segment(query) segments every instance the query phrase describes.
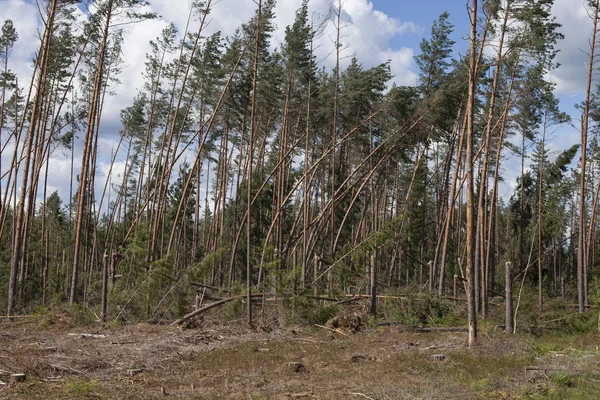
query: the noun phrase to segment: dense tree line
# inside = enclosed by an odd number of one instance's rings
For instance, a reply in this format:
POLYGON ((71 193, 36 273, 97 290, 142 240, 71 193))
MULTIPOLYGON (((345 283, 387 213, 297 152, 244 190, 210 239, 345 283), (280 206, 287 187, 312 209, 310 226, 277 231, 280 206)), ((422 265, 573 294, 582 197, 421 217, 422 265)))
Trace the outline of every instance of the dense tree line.
POLYGON ((120 78, 124 26, 157 16, 145 12, 141 0, 99 0, 87 9, 84 25, 74 23, 83 3, 73 0, 40 1, 44 24, 30 87, 23 87, 11 69, 11 49, 19 37, 11 21, 5 21, 0 38, 0 143, 2 154, 2 187, 0 215, 0 283, 8 316, 60 302, 81 303, 96 309, 102 296, 102 316, 117 314, 116 306, 138 299, 126 312, 147 319, 167 313, 177 317, 195 294, 191 282, 247 294, 248 322, 252 322, 252 291, 289 295, 392 292, 422 286, 442 296, 452 288, 454 274, 465 279, 472 343, 476 340, 476 315, 487 318, 489 297, 503 291, 505 262, 513 262, 512 275, 538 287, 538 306, 541 311, 547 298, 564 294, 564 286, 577 287, 579 312, 590 302, 589 284, 596 273, 596 207, 600 190, 597 89, 593 85, 599 1, 589 1, 585 6, 592 17, 588 91, 582 103, 581 142, 559 153, 549 151, 549 141, 570 117, 561 111, 548 75, 555 67, 561 27, 551 15, 553 0, 472 0, 470 43, 468 54, 456 55, 451 37, 454 27, 447 12, 436 19, 415 60, 419 70, 418 86, 391 86, 390 62, 366 69, 356 57, 344 71, 340 66, 344 27, 342 0, 333 1, 329 16, 310 16, 306 0, 285 32, 285 41, 272 51, 275 0, 258 0, 256 15, 229 37, 205 34, 212 1, 195 1, 189 12, 188 30, 180 32, 171 24, 153 40, 145 61, 144 85, 120 115, 122 126, 106 182, 96 182, 103 110, 120 78), (67 153, 71 164, 70 198, 63 199, 47 190, 51 154, 67 153), (519 181, 509 200, 499 197, 504 161, 520 159, 519 181), (337 62, 333 71, 319 66, 314 49, 332 44, 337 62), (322 35, 327 24, 334 26, 337 36, 322 35), (125 166, 119 175, 112 169, 119 161, 125 166), (74 170, 74 159, 81 158, 81 170, 74 170), (76 136, 84 145, 76 149, 76 136))

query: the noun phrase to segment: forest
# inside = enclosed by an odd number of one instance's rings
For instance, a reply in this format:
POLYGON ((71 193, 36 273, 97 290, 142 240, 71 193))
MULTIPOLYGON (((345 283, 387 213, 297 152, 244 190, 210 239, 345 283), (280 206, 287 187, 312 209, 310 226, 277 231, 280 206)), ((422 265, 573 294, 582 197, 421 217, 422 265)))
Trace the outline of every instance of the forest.
MULTIPOLYGON (((328 16, 309 13, 309 0, 302 2, 280 48, 272 46, 275 0, 255 0, 255 15, 230 36, 205 33, 214 1, 193 1, 185 32, 172 24, 157 34, 145 59, 144 82, 131 103, 120 111, 121 128, 110 160, 100 160, 99 149, 104 134, 103 111, 110 102, 128 54, 123 53, 123 30, 133 24, 158 17, 143 0, 37 0, 43 24, 28 86, 11 69, 11 52, 20 35, 10 19, 3 22, 0 38, 0 307, 9 319, 59 307, 87 310, 99 321, 183 321, 199 300, 236 301, 236 315, 252 326, 262 322, 265 304, 278 303, 282 313, 328 311, 323 301, 360 298, 371 316, 390 320, 392 299, 401 297, 428 302, 430 309, 415 323, 427 325, 449 303, 467 327, 469 347, 478 343, 478 327, 494 314, 507 332, 516 332, 525 323, 515 311, 524 306, 539 315, 560 302, 563 318, 579 318, 593 327, 600 294, 597 208, 600 192, 600 87, 596 86, 600 0, 575 2, 589 14, 589 46, 582 49, 589 61, 580 70, 587 78, 586 97, 579 99, 577 120, 562 110, 550 73, 560 67, 556 59, 563 33, 552 12, 554 0, 468 0, 465 10, 470 20, 467 52, 460 54, 450 36, 455 28, 448 12, 433 21, 414 60, 418 68, 417 86, 392 85, 391 61, 367 69, 355 56, 344 70, 340 66, 345 35, 344 1, 332 0, 328 16), (48 176, 54 173, 50 155, 63 153, 71 168, 68 199, 49 189, 48 176), (576 126, 581 139, 558 151, 550 144, 564 126, 576 126), (500 196, 506 166, 518 162, 521 170, 509 198, 500 196), (337 65, 331 70, 320 64, 314 50, 325 44, 331 46, 337 65), (111 164, 105 181, 97 181, 99 161, 111 164), (325 26, 332 26, 336 35, 325 34, 325 26)), ((402 323, 415 324, 406 311, 394 314, 402 323)))

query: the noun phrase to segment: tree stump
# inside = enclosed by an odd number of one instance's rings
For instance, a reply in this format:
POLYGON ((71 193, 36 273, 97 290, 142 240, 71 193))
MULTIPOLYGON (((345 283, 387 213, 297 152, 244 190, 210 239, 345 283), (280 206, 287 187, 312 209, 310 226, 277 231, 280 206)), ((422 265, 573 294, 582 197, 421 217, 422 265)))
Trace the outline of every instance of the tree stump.
POLYGON ((14 385, 12 384, 23 382, 26 380, 26 374, 18 373, 14 374, 11 374, 9 378, 9 384, 14 385))

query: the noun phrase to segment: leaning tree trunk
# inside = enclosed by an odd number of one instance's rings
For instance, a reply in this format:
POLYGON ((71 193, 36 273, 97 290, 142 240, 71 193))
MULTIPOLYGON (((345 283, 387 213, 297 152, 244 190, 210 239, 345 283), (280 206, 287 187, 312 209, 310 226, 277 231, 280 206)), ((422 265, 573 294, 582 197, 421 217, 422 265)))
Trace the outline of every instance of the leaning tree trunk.
POLYGON ((255 37, 255 46, 253 71, 252 92, 248 155, 247 168, 247 200, 246 225, 247 245, 246 264, 247 304, 247 321, 250 326, 252 323, 252 306, 251 302, 252 296, 252 274, 253 270, 252 261, 251 236, 252 230, 252 214, 251 210, 252 202, 252 173, 255 131, 256 127, 257 89, 258 69, 259 60, 261 19, 262 5, 262 0, 258 0, 258 7, 256 20, 257 22, 255 37))
POLYGON ((486 251, 487 247, 484 239, 487 231, 485 213, 486 211, 485 204, 488 188, 488 170, 489 160, 491 156, 491 138, 494 130, 493 125, 494 114, 496 103, 496 93, 498 86, 503 60, 503 49, 504 41, 511 1, 509 0, 506 3, 501 31, 499 36, 498 52, 490 94, 489 107, 486 126, 483 154, 483 163, 481 171, 481 178, 479 191, 478 206, 477 240, 479 240, 478 252, 480 265, 476 265, 475 268, 480 268, 481 284, 481 310, 482 318, 486 320, 488 311, 487 291, 488 285, 487 279, 488 273, 487 268, 487 261, 488 255, 486 251))
POLYGON ((102 92, 104 65, 111 18, 113 10, 114 2, 111 0, 107 3, 106 18, 95 71, 94 84, 89 106, 86 133, 84 144, 82 164, 80 176, 80 183, 77 195, 77 205, 74 229, 75 231, 75 239, 73 251, 73 264, 69 299, 69 303, 73 304, 76 300, 79 266, 79 261, 82 238, 82 233, 83 218, 85 214, 86 194, 87 190, 90 160, 92 153, 93 140, 95 136, 95 132, 98 128, 97 124, 102 92))
POLYGON ((25 158, 20 191, 19 201, 14 230, 13 252, 11 262, 8 293, 7 314, 9 317, 13 315, 14 303, 17 286, 16 283, 22 254, 21 253, 23 244, 27 239, 27 233, 25 229, 25 221, 29 218, 25 214, 25 201, 27 192, 29 171, 31 160, 33 138, 38 126, 38 118, 42 108, 46 83, 46 74, 53 28, 54 28, 54 21, 57 9, 57 0, 53 0, 51 5, 49 14, 46 21, 44 36, 41 48, 41 58, 38 77, 38 85, 31 114, 31 118, 25 148, 25 158))
POLYGON ((585 253, 586 243, 585 192, 586 156, 588 137, 589 117, 591 97, 591 87, 593 79, 596 44, 599 14, 600 0, 596 0, 594 6, 592 36, 590 42, 590 47, 588 67, 588 74, 585 103, 582 119, 581 144, 581 166, 579 196, 579 223, 577 259, 577 280, 578 302, 578 311, 581 313, 585 311, 586 300, 585 296, 586 278, 587 267, 585 253))

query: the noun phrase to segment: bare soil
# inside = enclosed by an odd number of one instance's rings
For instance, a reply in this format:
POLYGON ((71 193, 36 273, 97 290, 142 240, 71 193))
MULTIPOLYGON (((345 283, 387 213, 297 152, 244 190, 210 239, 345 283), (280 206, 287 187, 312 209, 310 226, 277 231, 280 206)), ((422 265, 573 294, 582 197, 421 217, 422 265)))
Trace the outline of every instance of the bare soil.
POLYGON ((478 346, 472 350, 466 347, 466 334, 461 332, 415 332, 399 327, 363 327, 358 333, 317 327, 249 329, 241 321, 224 324, 206 319, 192 327, 185 328, 146 324, 75 327, 64 317, 54 315, 11 322, 0 320, 0 398, 9 399, 346 399, 435 399, 600 398, 600 356, 598 335, 534 338, 528 335, 507 335, 497 328, 482 329, 478 346), (9 374, 26 373, 26 382, 9 384, 9 374))

